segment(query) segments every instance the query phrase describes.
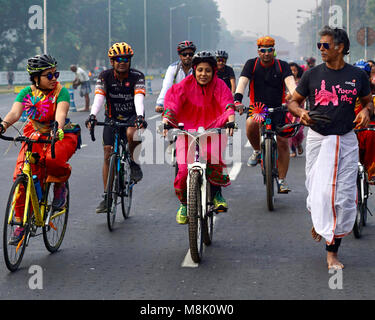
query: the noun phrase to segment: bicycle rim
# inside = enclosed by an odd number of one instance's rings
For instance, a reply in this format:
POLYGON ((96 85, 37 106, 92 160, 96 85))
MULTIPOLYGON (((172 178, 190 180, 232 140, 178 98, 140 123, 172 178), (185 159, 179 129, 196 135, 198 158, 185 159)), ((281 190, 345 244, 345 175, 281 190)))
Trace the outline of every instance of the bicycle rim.
POLYGON ((193 171, 190 177, 189 190, 188 215, 189 219, 188 227, 190 251, 191 257, 194 262, 198 264, 201 260, 203 251, 202 217, 201 188, 200 173, 197 171, 193 171))
POLYGON ((17 245, 10 245, 9 241, 18 225, 15 224, 15 213, 14 206, 20 204, 20 201, 25 201, 19 198, 21 190, 22 188, 25 195, 27 186, 27 178, 24 176, 19 176, 15 181, 11 189, 8 200, 6 210, 4 221, 3 232, 3 252, 6 265, 9 270, 13 272, 17 270, 21 262, 26 248, 29 235, 30 225, 29 227, 30 219, 29 219, 32 208, 31 200, 29 203, 28 218, 25 227, 24 225, 25 230, 24 235, 17 245))
POLYGON ((65 234, 67 226, 69 213, 69 206, 70 192, 68 180, 65 184, 67 189, 67 202, 65 207, 59 212, 52 212, 52 205, 54 194, 53 190, 54 184, 50 184, 45 188, 48 193, 46 197, 47 202, 46 211, 46 217, 43 217, 46 219, 48 214, 50 214, 50 219, 48 225, 43 227, 43 237, 44 243, 48 251, 52 253, 56 252, 60 247, 63 241, 65 234), (61 214, 59 213, 64 212, 61 214))
MULTIPOLYGON (((212 244, 213 234, 214 222, 213 224, 214 218, 214 213, 208 209, 210 209, 208 204, 206 204, 206 207, 207 213, 204 219, 202 219, 203 242, 206 246, 210 246, 212 244)), ((211 184, 207 183, 207 197, 209 197, 211 192, 210 189, 210 185, 211 184)), ((212 200, 208 200, 209 203, 212 200)))
POLYGON ((274 166, 272 144, 273 141, 270 139, 266 139, 265 142, 265 148, 264 167, 266 184, 267 200, 267 206, 269 211, 273 211, 274 209, 274 185, 273 168, 274 166))
POLYGON ((115 154, 113 154, 110 159, 109 171, 107 183, 107 222, 109 230, 112 231, 114 226, 116 213, 117 209, 117 198, 118 194, 117 193, 116 183, 117 183, 116 179, 118 178, 117 173, 116 166, 117 158, 115 154))
POLYGON ((130 166, 128 162, 126 162, 123 168, 124 173, 123 176, 123 184, 121 196, 121 201, 122 211, 124 219, 125 219, 129 218, 132 201, 133 186, 132 186, 130 166))

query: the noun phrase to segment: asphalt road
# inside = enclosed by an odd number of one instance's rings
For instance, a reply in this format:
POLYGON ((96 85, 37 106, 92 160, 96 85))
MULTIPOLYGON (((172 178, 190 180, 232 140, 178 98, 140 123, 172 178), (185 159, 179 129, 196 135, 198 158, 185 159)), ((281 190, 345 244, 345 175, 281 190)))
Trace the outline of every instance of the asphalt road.
MULTIPOLYGON (((173 168, 167 164, 143 164, 144 179, 134 189, 131 217, 125 222, 120 213, 114 232, 108 232, 105 215, 95 213, 95 208, 101 200, 103 189, 101 175, 102 160, 101 129, 97 130, 97 141, 92 143, 83 124, 89 113, 70 113, 72 121, 81 124, 84 148, 76 152, 70 162, 73 168, 70 184, 71 190, 70 214, 67 232, 60 251, 50 255, 45 248, 41 237, 32 239, 26 251, 19 271, 10 274, 2 260, 3 250, 0 242, 0 299, 127 299, 154 300, 281 299, 295 300, 314 299, 374 299, 375 259, 373 252, 375 245, 375 231, 374 218, 370 217, 362 239, 357 240, 351 235, 344 239, 340 253, 342 260, 346 267, 342 274, 342 289, 332 289, 333 277, 338 274, 329 274, 326 265, 324 243, 316 244, 310 236, 311 220, 305 208, 306 192, 304 185, 304 156, 291 160, 288 182, 293 191, 288 195, 276 195, 275 212, 267 212, 265 189, 259 167, 250 168, 245 165, 252 150, 247 146, 243 130, 238 132, 241 146, 234 154, 239 155, 242 163, 229 167, 233 178, 232 185, 223 192, 230 205, 230 211, 217 217, 213 245, 205 250, 202 264, 194 265, 188 258, 188 241, 187 226, 176 225, 175 218, 178 202, 173 189, 173 168), (37 265, 42 269, 42 289, 31 290, 30 282, 33 275, 29 267, 37 265)), ((8 193, 12 183, 12 175, 19 147, 0 141, 1 184, 0 201, 0 218, 2 226, 8 193)), ((149 133, 153 137, 144 145, 160 144, 161 138, 155 135, 155 124, 159 119, 153 111, 156 98, 156 94, 146 97, 146 117, 149 123, 149 133)), ((14 95, 0 95, 0 116, 4 116, 14 99, 14 95)), ((160 81, 154 81, 153 88, 154 92, 160 88, 160 81)), ((238 118, 240 129, 244 128, 245 118, 238 118)), ((82 98, 77 97, 76 101, 79 108, 83 106, 82 98)), ((371 197, 370 209, 374 209, 374 203, 371 197)))

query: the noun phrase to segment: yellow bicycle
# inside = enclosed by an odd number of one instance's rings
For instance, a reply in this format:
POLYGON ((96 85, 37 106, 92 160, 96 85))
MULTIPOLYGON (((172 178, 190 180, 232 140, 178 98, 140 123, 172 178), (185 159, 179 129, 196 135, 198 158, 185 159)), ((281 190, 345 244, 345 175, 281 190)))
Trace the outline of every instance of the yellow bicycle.
POLYGON ((51 145, 52 158, 54 158, 54 147, 55 139, 43 139, 33 140, 24 136, 14 137, 7 137, 0 134, 0 138, 7 141, 22 142, 26 144, 25 160, 20 173, 14 182, 10 192, 6 209, 3 231, 3 249, 5 262, 8 269, 13 272, 17 270, 22 260, 26 246, 28 246, 30 238, 43 234, 44 243, 48 251, 52 253, 56 252, 60 247, 64 237, 67 225, 69 209, 69 189, 68 182, 66 182, 68 193, 66 206, 61 210, 56 210, 52 207, 53 195, 53 183, 44 183, 38 198, 36 185, 34 182, 31 164, 38 164, 40 159, 40 154, 32 152, 32 147, 34 143, 49 144, 51 145), (24 229, 22 238, 16 243, 11 242, 11 238, 18 227, 24 229), (16 207, 24 207, 23 220, 20 222, 16 220, 15 213, 16 207), (37 233, 39 228, 42 228, 42 232, 37 233))

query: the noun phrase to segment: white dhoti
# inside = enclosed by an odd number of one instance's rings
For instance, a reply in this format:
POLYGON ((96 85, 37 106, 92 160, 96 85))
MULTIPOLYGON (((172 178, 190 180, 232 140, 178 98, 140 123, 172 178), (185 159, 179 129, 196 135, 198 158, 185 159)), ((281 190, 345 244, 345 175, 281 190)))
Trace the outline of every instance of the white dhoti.
POLYGON ((352 231, 356 217, 357 186, 356 188, 358 165, 358 141, 354 131, 342 136, 331 135, 329 136, 323 136, 309 128, 307 139, 306 152, 306 187, 308 191, 307 208, 311 214, 313 224, 315 231, 325 239, 328 245, 334 244, 334 239, 344 237, 352 231))

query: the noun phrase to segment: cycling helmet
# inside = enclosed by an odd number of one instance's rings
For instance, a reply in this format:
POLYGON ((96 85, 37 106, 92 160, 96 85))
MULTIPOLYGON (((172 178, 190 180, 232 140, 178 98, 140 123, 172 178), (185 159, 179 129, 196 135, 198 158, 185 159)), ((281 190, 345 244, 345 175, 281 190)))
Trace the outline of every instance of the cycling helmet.
POLYGON ((363 70, 367 73, 368 76, 370 76, 371 72, 371 65, 367 62, 364 60, 362 59, 358 61, 353 65, 363 70))
POLYGON ((202 51, 195 54, 192 61, 192 66, 194 70, 199 63, 205 62, 209 63, 212 67, 214 69, 218 68, 217 67, 217 63, 215 55, 208 51, 202 51))
POLYGON ((184 51, 184 50, 189 49, 193 50, 194 54, 196 51, 196 47, 192 41, 186 41, 188 40, 181 42, 180 42, 177 47, 177 50, 178 54, 179 54, 184 51))
POLYGON ((33 57, 28 59, 27 66, 27 70, 30 76, 31 75, 35 75, 39 74, 45 70, 49 69, 54 68, 57 66, 57 62, 52 56, 45 54, 41 55, 37 55, 33 57))
POLYGON ((218 50, 216 51, 215 52, 216 58, 225 58, 223 59, 227 60, 229 56, 227 52, 223 50, 218 50))
POLYGON ((109 58, 113 58, 117 57, 122 56, 132 57, 134 55, 134 51, 132 50, 131 46, 124 42, 120 42, 122 43, 116 43, 112 45, 108 52, 108 56, 109 58))

